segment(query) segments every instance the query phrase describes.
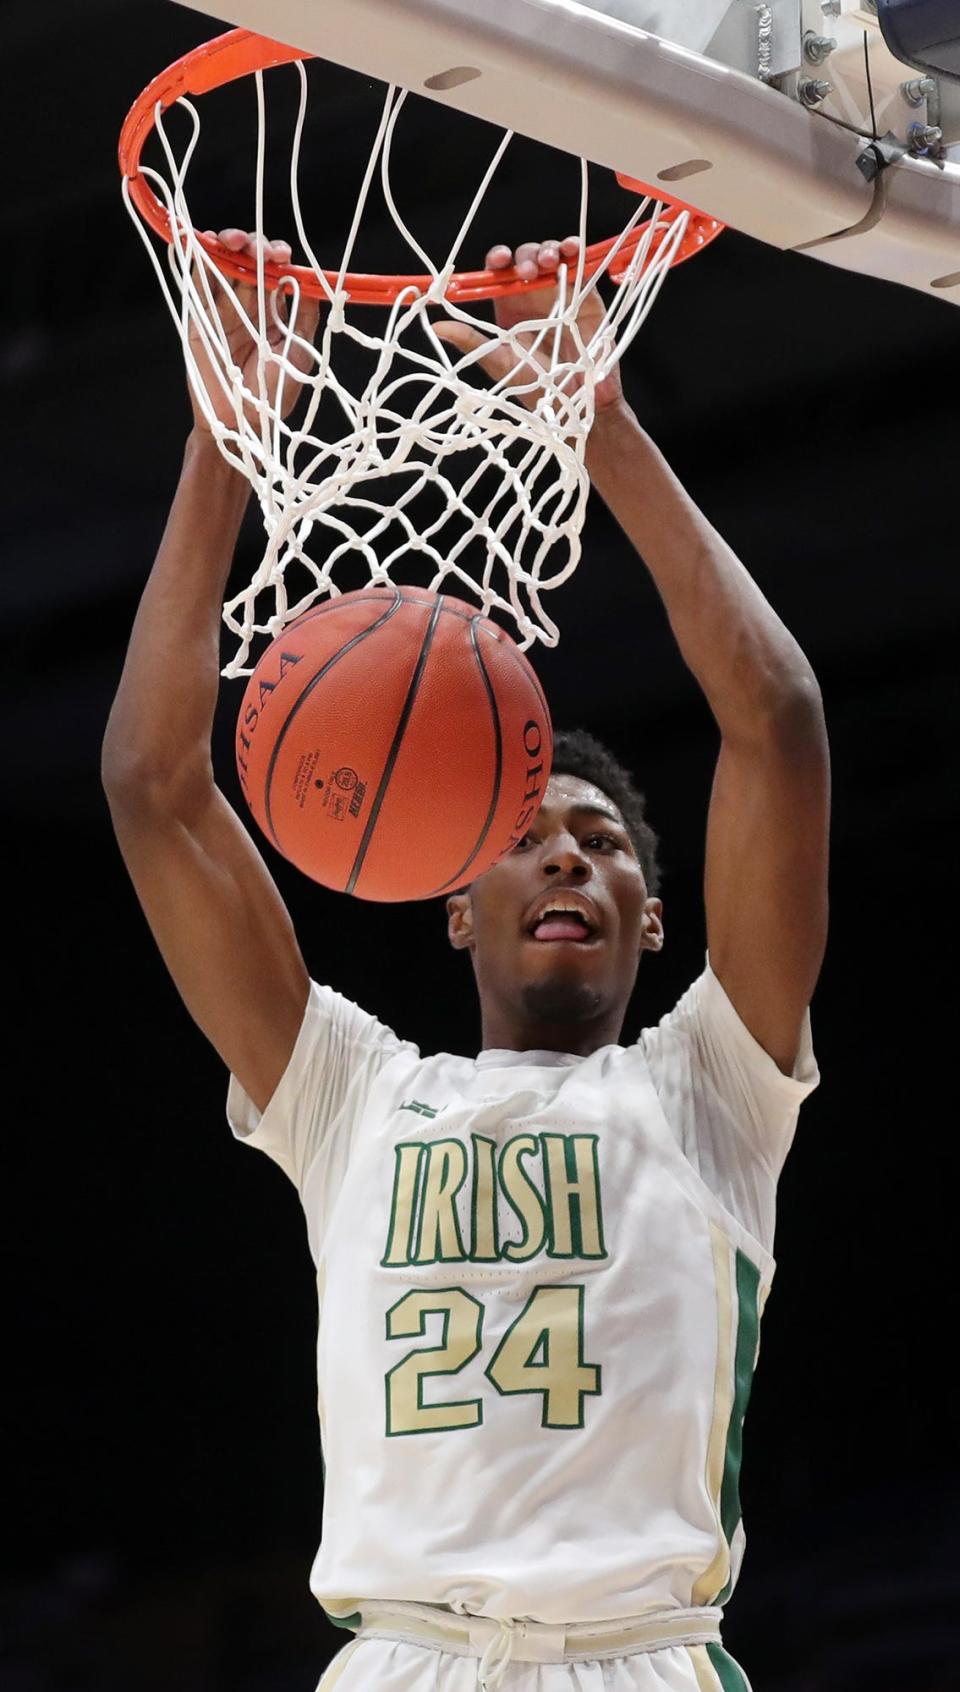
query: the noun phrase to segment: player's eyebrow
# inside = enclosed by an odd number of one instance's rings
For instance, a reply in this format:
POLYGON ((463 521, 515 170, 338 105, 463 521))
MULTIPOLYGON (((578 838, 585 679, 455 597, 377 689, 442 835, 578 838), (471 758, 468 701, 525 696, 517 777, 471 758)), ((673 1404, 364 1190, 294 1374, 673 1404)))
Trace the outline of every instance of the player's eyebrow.
MULTIPOLYGON (((566 808, 567 814, 571 816, 601 816, 613 823, 623 831, 627 832, 625 824, 618 814, 611 809, 597 804, 581 801, 572 804, 566 808)), ((542 807, 545 812, 549 807, 542 807)))

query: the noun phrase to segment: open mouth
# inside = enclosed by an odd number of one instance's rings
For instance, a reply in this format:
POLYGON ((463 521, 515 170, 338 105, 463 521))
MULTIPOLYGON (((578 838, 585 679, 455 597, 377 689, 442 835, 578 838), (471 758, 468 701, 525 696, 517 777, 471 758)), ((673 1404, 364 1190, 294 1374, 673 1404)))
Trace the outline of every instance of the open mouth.
POLYGON ((572 943, 582 945, 598 941, 599 936, 593 924, 581 913, 569 910, 555 912, 547 911, 537 919, 527 930, 527 937, 540 944, 572 943))

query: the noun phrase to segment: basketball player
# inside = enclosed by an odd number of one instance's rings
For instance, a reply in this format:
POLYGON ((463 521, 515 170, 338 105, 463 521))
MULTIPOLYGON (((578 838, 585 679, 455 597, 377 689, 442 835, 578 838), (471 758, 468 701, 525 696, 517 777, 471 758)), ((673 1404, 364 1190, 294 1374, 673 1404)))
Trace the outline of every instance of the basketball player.
MULTIPOLYGON (((654 837, 630 778, 588 734, 558 735, 555 768, 533 826, 508 857, 446 901, 449 942, 470 957, 480 1001, 483 1047, 477 1057, 429 1056, 307 973, 287 912, 249 835, 214 784, 209 740, 218 682, 219 607, 249 488, 220 456, 196 404, 180 484, 136 621, 104 745, 105 784, 122 852, 160 949, 189 1009, 231 1071, 227 1113, 234 1134, 273 1157, 298 1187, 317 1273, 319 1408, 325 1468, 323 1536, 310 1584, 332 1621, 355 1633, 320 1681, 328 1692, 743 1692, 748 1680, 720 1644, 720 1619, 744 1554, 738 1495, 742 1429, 763 1306, 773 1275, 774 1192, 803 1099, 817 1083, 808 1008, 825 950, 829 759, 819 690, 807 659, 736 558, 693 504, 633 415, 614 374, 601 385, 587 461, 594 483, 654 578, 676 640, 716 719, 721 741, 706 830, 706 966, 672 1011, 630 1046, 617 1044, 642 957, 665 943, 654 837)), ((547 286, 576 244, 546 242, 490 254, 547 286)), ((234 329, 234 358, 252 372, 256 351, 234 329)), ((226 244, 253 252, 252 237, 228 230, 226 244)))

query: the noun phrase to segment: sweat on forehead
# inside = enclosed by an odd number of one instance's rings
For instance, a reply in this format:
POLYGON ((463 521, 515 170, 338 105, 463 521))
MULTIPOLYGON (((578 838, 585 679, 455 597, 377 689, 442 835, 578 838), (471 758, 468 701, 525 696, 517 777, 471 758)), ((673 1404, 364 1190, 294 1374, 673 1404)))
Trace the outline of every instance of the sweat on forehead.
POLYGON ((549 778, 541 808, 544 813, 560 812, 576 808, 582 810, 586 807, 607 815, 622 825, 623 819, 617 806, 602 790, 584 778, 561 773, 549 778))

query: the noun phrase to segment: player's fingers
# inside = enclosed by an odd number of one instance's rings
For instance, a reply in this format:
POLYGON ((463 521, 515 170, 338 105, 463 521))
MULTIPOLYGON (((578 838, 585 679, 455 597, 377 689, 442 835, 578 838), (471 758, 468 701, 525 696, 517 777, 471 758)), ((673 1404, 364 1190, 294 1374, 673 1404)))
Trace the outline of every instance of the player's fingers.
POLYGON ((526 242, 517 247, 514 257, 514 261, 517 272, 521 280, 534 280, 539 273, 539 269, 537 257, 540 247, 540 242, 526 242))
MULTIPOLYGON (((214 230, 209 229, 197 232, 206 240, 212 242, 216 242, 218 238, 217 234, 214 230)), ((199 261, 196 262, 194 268, 195 272, 199 265, 199 261)))
MULTIPOLYGON (((320 309, 320 302, 313 298, 301 295, 296 313, 294 328, 297 342, 313 343, 318 324, 320 309)), ((286 288, 277 291, 277 303, 278 317, 281 324, 286 325, 289 320, 291 308, 291 298, 286 288)), ((295 342, 292 353, 292 363, 302 371, 307 371, 311 366, 310 356, 295 342)))
MULTIPOLYGON (((288 242, 281 240, 267 240, 264 244, 264 260, 285 268, 291 263, 292 249, 288 242)), ((312 339, 316 326, 316 313, 311 320, 306 308, 314 304, 313 300, 302 300, 298 313, 297 331, 307 339, 312 339)), ((275 291, 277 317, 282 324, 289 322, 291 299, 291 293, 288 287, 280 286, 275 291)))
POLYGON ((514 367, 514 356, 493 339, 489 339, 468 325, 447 319, 442 319, 432 326, 438 338, 454 347, 463 354, 480 353, 487 349, 485 355, 476 360, 480 366, 493 381, 498 381, 509 376, 514 367))
MULTIPOLYGON (((534 280, 538 275, 554 273, 559 266, 561 254, 561 243, 553 239, 543 242, 531 242, 520 244, 515 253, 505 244, 499 244, 488 251, 486 258, 486 267, 492 269, 506 268, 513 262, 522 280, 534 280)), ((577 244, 575 240, 574 252, 577 244)))
MULTIPOLYGON (((199 258, 192 266, 192 278, 196 286, 200 288, 200 277, 202 272, 204 279, 203 286, 211 291, 214 302, 219 305, 224 293, 223 279, 216 267, 215 259, 205 264, 199 258)), ((204 237, 213 242, 219 242, 220 236, 216 231, 209 229, 202 232, 204 237)))
POLYGON ((467 353, 478 350, 489 343, 488 339, 470 326, 448 319, 442 319, 432 325, 434 332, 440 340, 450 343, 463 353, 467 353))
POLYGON ((320 300, 311 297, 301 300, 301 311, 298 323, 298 331, 304 339, 312 342, 317 329, 320 312, 320 300))
MULTIPOLYGON (((255 231, 247 231, 230 227, 220 231, 218 238, 225 247, 236 256, 246 258, 256 264, 258 250, 262 247, 264 262, 282 266, 290 264, 292 256, 292 247, 284 240, 261 239, 255 231)), ((252 317, 256 311, 257 291, 255 282, 237 282, 233 284, 237 300, 243 311, 252 317)), ((286 322, 288 313, 288 301, 282 292, 276 303, 276 314, 281 322, 286 322)))
POLYGON ((261 239, 255 232, 249 232, 245 238, 242 250, 244 256, 256 262, 258 251, 262 250, 263 256, 265 262, 272 258, 272 243, 265 238, 261 239))
POLYGON ((283 240, 260 239, 256 233, 233 228, 227 228, 220 231, 218 238, 227 249, 237 255, 241 254, 254 260, 261 244, 265 261, 280 264, 290 263, 292 252, 290 244, 283 240))
MULTIPOLYGON (((219 231, 218 238, 223 246, 236 257, 241 257, 255 261, 257 250, 257 238, 255 233, 237 228, 229 227, 219 231)), ((242 313, 251 319, 256 320, 258 309, 257 284, 253 281, 234 280, 231 284, 233 295, 242 313)))
POLYGON ((238 228, 229 227, 219 230, 217 238, 231 252, 238 253, 244 249, 249 241, 253 238, 249 233, 238 228))

